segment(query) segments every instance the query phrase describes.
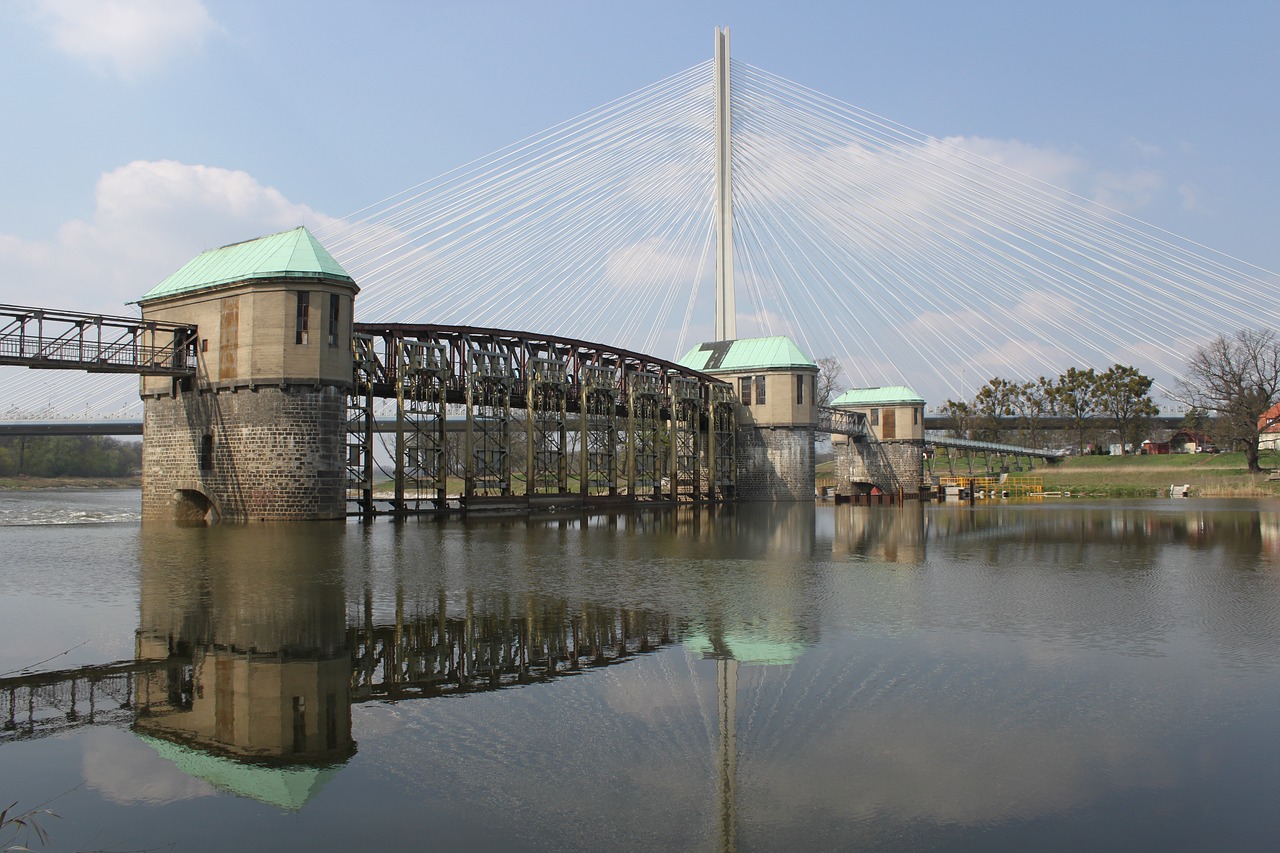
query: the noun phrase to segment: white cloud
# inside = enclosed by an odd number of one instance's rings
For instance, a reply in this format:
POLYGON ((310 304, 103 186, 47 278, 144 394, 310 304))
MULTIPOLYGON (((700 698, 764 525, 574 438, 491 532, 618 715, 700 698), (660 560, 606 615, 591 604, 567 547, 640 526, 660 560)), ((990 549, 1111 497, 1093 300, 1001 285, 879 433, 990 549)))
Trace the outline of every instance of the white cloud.
POLYGON ((206 782, 187 775, 130 733, 113 729, 95 728, 86 732, 83 737, 84 748, 82 769, 86 784, 111 802, 129 805, 137 804, 160 805, 213 795, 216 791, 206 782))
POLYGON ((1146 169, 1127 173, 1100 172, 1095 179, 1094 200, 1110 208, 1124 212, 1131 212, 1149 205, 1159 190, 1163 188, 1164 180, 1158 173, 1146 169))
MULTIPOLYGON (((331 218, 286 198, 283 194, 242 171, 170 161, 136 161, 102 175, 97 182, 94 211, 88 219, 65 222, 50 239, 31 241, 0 233, 0 302, 117 315, 134 314, 128 304, 206 249, 305 225, 314 229, 332 222, 331 218)), ((25 412, 50 406, 63 412, 87 409, 106 415, 137 404, 136 381, 132 377, 92 376, 92 389, 86 390, 84 383, 49 382, 48 373, 15 368, 0 370, 0 397, 13 401, 39 401, 39 405, 23 403, 17 407, 25 412)))
POLYGON ((983 159, 1039 181, 1065 189, 1069 188, 1085 169, 1085 165, 1079 158, 1055 149, 1036 146, 1017 140, 1006 140, 977 137, 948 137, 942 141, 941 150, 952 147, 977 155, 983 159))
POLYGON ((1136 138, 1131 137, 1125 141, 1125 146, 1134 151, 1140 156, 1144 158, 1150 159, 1159 157, 1163 155, 1163 149, 1157 145, 1145 142, 1136 138))
POLYGON ((605 273, 606 281, 616 288, 626 290, 651 289, 655 278, 666 280, 674 279, 690 282, 697 276, 699 268, 699 257, 656 238, 647 238, 609 253, 606 260, 605 273))
POLYGON ((51 240, 31 241, 0 234, 0 271, 7 282, 24 282, 24 294, 6 293, 5 302, 124 314, 124 303, 131 301, 205 249, 303 225, 315 228, 332 220, 307 206, 290 201, 274 188, 262 184, 246 172, 170 161, 136 161, 102 175, 96 187, 94 212, 89 219, 65 222, 51 240))
POLYGON ((65 54, 99 69, 110 69, 122 77, 132 79, 157 69, 171 60, 202 50, 206 39, 221 30, 200 0, 37 0, 33 19, 47 30, 55 47, 65 54))
POLYGON ((1178 193, 1181 203, 1181 210, 1188 212, 1197 212, 1203 210, 1198 188, 1191 184, 1183 184, 1178 187, 1178 193))

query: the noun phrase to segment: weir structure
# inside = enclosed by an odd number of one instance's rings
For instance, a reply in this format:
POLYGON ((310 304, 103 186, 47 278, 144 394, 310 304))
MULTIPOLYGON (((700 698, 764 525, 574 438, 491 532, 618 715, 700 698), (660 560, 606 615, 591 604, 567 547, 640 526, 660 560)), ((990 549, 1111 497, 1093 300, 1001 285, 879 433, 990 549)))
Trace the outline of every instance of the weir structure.
POLYGON ((817 364, 786 337, 736 339, 733 265, 732 120, 728 29, 716 31, 715 70, 716 268, 715 341, 696 347, 677 363, 603 344, 520 331, 477 327, 353 322, 357 283, 304 227, 224 247, 200 255, 139 299, 144 322, 179 325, 198 341, 194 374, 144 377, 143 519, 264 521, 342 518, 351 500, 360 516, 458 510, 581 507, 739 500, 812 500, 815 494, 815 440, 820 421, 845 424, 835 432, 861 437, 866 427, 817 406, 817 364))
POLYGON ((353 340, 355 373, 348 406, 347 448, 348 478, 362 515, 373 514, 380 500, 397 513, 447 509, 523 509, 545 507, 599 507, 640 502, 725 501, 734 499, 733 397, 727 384, 711 376, 669 361, 605 345, 525 332, 460 326, 357 323, 353 340), (394 400, 393 494, 375 495, 376 403, 378 398, 394 400))
POLYGON ((146 376, 140 384, 144 407, 143 518, 185 521, 282 521, 345 518, 349 498, 363 516, 449 510, 597 507, 636 504, 735 500, 735 402, 727 383, 686 366, 606 345, 510 330, 413 324, 352 324, 356 283, 304 227, 205 252, 139 299, 145 322, 174 322, 196 331, 194 371, 178 376, 146 376), (380 445, 388 419, 394 424, 394 443, 380 445), (379 487, 379 455, 390 474, 379 487))

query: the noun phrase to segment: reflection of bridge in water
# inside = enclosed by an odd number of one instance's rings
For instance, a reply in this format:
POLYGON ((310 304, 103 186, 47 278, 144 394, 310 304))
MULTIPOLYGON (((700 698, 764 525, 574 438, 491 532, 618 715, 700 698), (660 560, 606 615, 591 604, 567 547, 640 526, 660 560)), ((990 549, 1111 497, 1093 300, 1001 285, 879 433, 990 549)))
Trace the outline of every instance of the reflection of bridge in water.
MULTIPOLYGON (((545 682, 620 663, 672 643, 668 619, 642 611, 592 606, 571 609, 566 601, 543 601, 516 615, 471 611, 464 617, 414 616, 397 623, 366 623, 347 627, 340 656, 326 659, 293 649, 270 652, 194 642, 190 638, 139 631, 139 648, 153 657, 0 678, 0 702, 5 712, 0 742, 55 735, 81 725, 129 725, 151 734, 197 735, 201 703, 206 695, 231 700, 240 684, 221 682, 226 675, 245 676, 252 703, 262 709, 258 682, 265 671, 282 686, 307 687, 293 676, 313 679, 323 696, 320 723, 327 750, 336 749, 337 706, 327 698, 341 696, 349 703, 458 695, 545 682)), ((333 758, 332 754, 309 756, 305 747, 307 703, 280 696, 280 711, 294 717, 287 729, 292 743, 271 757, 262 745, 245 747, 243 757, 333 758)), ((224 727, 211 739, 236 753, 224 727)))
MULTIPOLYGON (((632 689, 689 697, 693 740, 677 743, 704 758, 712 746, 726 836, 733 835, 734 781, 740 756, 762 750, 760 720, 754 715, 761 685, 790 678, 773 664, 787 665, 815 686, 866 665, 857 653, 812 655, 822 627, 813 612, 843 601, 856 575, 895 587, 944 581, 947 564, 999 567, 1001 590, 1022 566, 1053 565, 1052 551, 1111 536, 1134 542, 1129 554, 1139 566, 1160 546, 1204 534, 1205 515, 1191 511, 1129 512, 1100 507, 1066 524, 1036 506, 954 510, 910 504, 890 510, 843 506, 819 512, 799 505, 767 512, 696 510, 396 526, 383 536, 353 525, 321 525, 295 537, 288 528, 167 530, 141 536, 141 599, 134 661, 0 679, 0 746, 93 725, 128 726, 158 757, 217 787, 287 808, 299 808, 356 752, 356 706, 487 693, 511 695, 510 687, 580 684, 588 695, 638 678, 632 689), (594 561, 607 558, 665 567, 658 582, 641 571, 609 575, 608 589, 593 580, 594 561), (599 680, 570 678, 650 655, 651 662, 622 668, 637 675, 599 680), (716 667, 715 713, 701 703, 711 690, 694 666, 716 667), (990 549, 990 559, 973 560, 974 549, 990 549), (684 656, 670 656, 675 643, 684 644, 684 656)), ((829 705, 797 705, 766 724, 818 728, 829 724, 829 705)), ((414 719, 432 720, 425 737, 445 737, 459 706, 426 707, 415 701, 414 719)), ((1233 516, 1217 513, 1213 524, 1236 523, 1233 516)), ((1240 546, 1257 550, 1259 535, 1251 535, 1240 546)), ((518 701, 515 709, 549 701, 518 701)))

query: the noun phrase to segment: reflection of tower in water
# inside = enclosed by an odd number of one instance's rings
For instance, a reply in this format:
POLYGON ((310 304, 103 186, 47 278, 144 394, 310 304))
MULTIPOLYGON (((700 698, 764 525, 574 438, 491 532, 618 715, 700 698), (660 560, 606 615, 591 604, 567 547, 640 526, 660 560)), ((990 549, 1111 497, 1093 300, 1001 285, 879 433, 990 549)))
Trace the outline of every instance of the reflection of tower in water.
POLYGON ((925 561, 928 517, 921 502, 911 500, 896 507, 860 507, 849 504, 834 506, 835 530, 832 547, 833 557, 855 556, 880 562, 913 565, 925 561))
POLYGON ((350 709, 351 657, 347 644, 344 586, 332 559, 342 530, 336 526, 316 526, 305 536, 284 536, 274 528, 146 529, 142 539, 141 618, 135 647, 139 660, 166 660, 169 665, 135 684, 135 702, 140 711, 133 728, 162 754, 186 770, 222 787, 295 808, 326 778, 320 768, 347 760, 354 752, 350 709))

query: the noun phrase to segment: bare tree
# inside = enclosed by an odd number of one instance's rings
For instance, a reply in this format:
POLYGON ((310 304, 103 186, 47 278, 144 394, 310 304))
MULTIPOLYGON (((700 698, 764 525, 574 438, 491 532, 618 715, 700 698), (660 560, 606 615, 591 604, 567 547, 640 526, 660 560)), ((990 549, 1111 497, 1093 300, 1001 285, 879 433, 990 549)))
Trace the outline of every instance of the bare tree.
POLYGON ((843 368, 839 360, 833 356, 827 356, 816 360, 819 372, 815 379, 815 401, 818 406, 826 406, 835 397, 840 386, 840 380, 843 373, 843 368))
POLYGON ((1186 374, 1180 382, 1175 400, 1216 415, 1215 430, 1217 437, 1244 448, 1248 470, 1259 473, 1259 440, 1263 427, 1259 419, 1280 397, 1280 341, 1271 330, 1246 330, 1228 336, 1221 335, 1195 351, 1188 363, 1186 374))

